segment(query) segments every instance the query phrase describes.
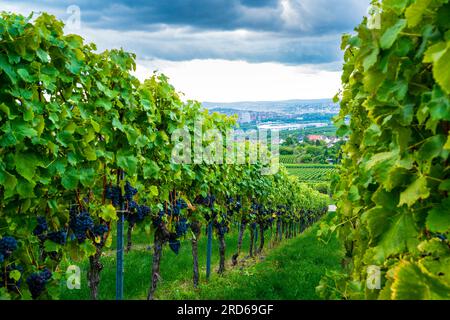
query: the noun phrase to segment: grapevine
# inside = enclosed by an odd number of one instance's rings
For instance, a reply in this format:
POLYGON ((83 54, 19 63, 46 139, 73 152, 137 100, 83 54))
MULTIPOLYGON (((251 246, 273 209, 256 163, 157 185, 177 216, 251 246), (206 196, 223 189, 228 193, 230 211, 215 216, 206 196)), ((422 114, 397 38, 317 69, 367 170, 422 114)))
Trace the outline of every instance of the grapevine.
POLYGON ((448 14, 450 9, 449 0, 415 0, 395 1, 385 0, 372 2, 381 10, 358 26, 355 35, 344 35, 342 44, 345 54, 345 63, 342 76, 343 90, 339 96, 342 111, 337 119, 338 133, 350 136, 344 148, 344 158, 340 167, 340 180, 335 182, 338 212, 336 221, 322 231, 336 229, 345 246, 346 256, 343 262, 346 273, 325 277, 317 289, 325 297, 357 299, 450 299, 450 282, 446 275, 450 269, 450 249, 448 239, 450 228, 450 169, 449 163, 450 145, 450 84, 449 71, 450 51, 448 14), (372 285, 370 271, 374 267, 378 268, 380 280, 379 287, 372 285), (377 28, 372 21, 380 21, 377 28))

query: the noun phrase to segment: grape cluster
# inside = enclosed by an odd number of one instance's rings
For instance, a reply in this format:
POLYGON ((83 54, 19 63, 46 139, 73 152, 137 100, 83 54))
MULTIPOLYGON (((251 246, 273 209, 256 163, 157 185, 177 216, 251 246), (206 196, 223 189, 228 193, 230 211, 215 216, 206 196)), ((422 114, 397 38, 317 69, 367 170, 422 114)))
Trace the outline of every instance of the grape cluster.
POLYGON ((47 234, 47 238, 51 241, 58 244, 63 245, 65 245, 67 240, 67 232, 63 231, 54 231, 56 232, 51 232, 47 234))
POLYGON ((131 186, 131 185, 127 180, 125 187, 125 198, 127 202, 128 206, 128 212, 126 213, 125 218, 130 224, 134 225, 143 221, 150 213, 150 208, 145 205, 139 205, 136 201, 132 200, 137 193, 137 189, 131 186))
POLYGON ((158 216, 157 217, 153 219, 153 224, 155 228, 157 228, 161 225, 162 221, 162 219, 165 214, 164 210, 161 210, 158 214, 158 216))
POLYGON ((46 219, 43 217, 38 217, 37 220, 38 223, 33 232, 34 235, 39 237, 43 235, 44 233, 48 231, 48 225, 46 219))
POLYGON ((6 236, 0 239, 0 260, 4 260, 0 262, 2 262, 6 259, 17 249, 18 245, 18 244, 15 238, 8 236, 6 236))
POLYGON ((182 209, 186 209, 188 206, 185 200, 181 199, 177 199, 174 205, 172 206, 172 210, 169 209, 168 211, 168 215, 174 214, 172 215, 176 216, 179 216, 181 212, 182 209))
POLYGON ((99 225, 95 225, 94 228, 93 232, 95 236, 103 237, 105 233, 107 233, 109 230, 108 226, 104 224, 97 224, 99 225))
POLYGON ((196 202, 198 204, 208 206, 213 206, 214 203, 216 199, 217 198, 213 195, 209 195, 205 197, 201 196, 197 197, 196 202))
POLYGON ((235 204, 235 210, 236 212, 240 211, 242 207, 241 198, 240 196, 239 196, 236 201, 235 204))
POLYGON ((63 230, 58 231, 50 232, 49 231, 48 223, 44 217, 38 217, 37 220, 38 223, 33 232, 34 235, 37 236, 40 241, 43 242, 48 239, 49 240, 53 242, 61 245, 65 245, 67 240, 67 232, 63 230))
POLYGON ((121 188, 117 186, 107 186, 106 189, 106 199, 112 200, 111 201, 114 206, 118 206, 120 205, 122 201, 122 197, 121 188))
POLYGON ((137 209, 139 206, 136 202, 132 200, 133 201, 129 201, 128 204, 128 209, 130 210, 137 209))
POLYGON ((178 200, 177 198, 176 204, 180 209, 184 209, 188 208, 188 206, 187 202, 183 199, 179 198, 178 200))
POLYGON ((186 233, 189 227, 188 223, 186 218, 181 218, 176 224, 175 226, 176 234, 178 238, 184 236, 186 233))
POLYGON ((27 279, 26 281, 29 289, 31 293, 33 299, 35 299, 41 295, 45 290, 45 286, 50 280, 52 276, 52 273, 47 269, 43 270, 43 271, 31 274, 27 279))
POLYGON ((78 213, 75 211, 71 211, 70 216, 69 225, 72 231, 75 235, 79 242, 82 243, 87 237, 88 231, 93 231, 94 227, 94 223, 88 211, 83 210, 78 213))
POLYGON ((177 239, 177 235, 175 233, 171 233, 169 237, 169 246, 172 251, 176 254, 178 254, 180 249, 181 245, 180 241, 177 239))
POLYGON ((127 181, 125 185, 124 192, 125 190, 125 199, 129 202, 131 202, 133 198, 137 193, 137 189, 131 186, 131 184, 127 181))
POLYGON ((137 209, 136 216, 137 214, 137 222, 142 222, 145 218, 145 217, 149 216, 151 211, 149 207, 145 205, 140 205, 137 209))
POLYGON ((257 212, 261 210, 262 210, 262 206, 260 204, 256 203, 252 203, 251 207, 252 211, 256 213, 257 212))
POLYGON ((215 227, 217 231, 220 236, 224 236, 229 230, 229 228, 225 220, 223 220, 223 221, 219 223, 220 222, 215 222, 215 227))
POLYGON ((232 197, 227 197, 226 200, 228 209, 227 211, 229 216, 231 216, 235 213, 239 212, 241 210, 242 206, 241 201, 241 197, 239 196, 235 199, 232 197))

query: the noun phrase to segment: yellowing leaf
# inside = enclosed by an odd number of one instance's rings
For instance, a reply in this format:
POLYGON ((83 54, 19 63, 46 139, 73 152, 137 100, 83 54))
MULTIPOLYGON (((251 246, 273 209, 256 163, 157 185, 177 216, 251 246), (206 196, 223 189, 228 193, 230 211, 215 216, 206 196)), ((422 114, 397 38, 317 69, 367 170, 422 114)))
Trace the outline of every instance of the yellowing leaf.
POLYGON ((99 216, 104 220, 108 222, 115 221, 118 219, 116 210, 114 206, 110 204, 104 206, 99 216))
POLYGON ((437 277, 431 274, 421 267, 414 263, 403 261, 397 268, 394 277, 394 282, 391 289, 392 291, 392 299, 397 300, 420 300, 443 299, 450 299, 450 286, 437 277))
POLYGON ((447 49, 443 55, 434 63, 433 70, 433 75, 436 81, 447 94, 450 94, 450 71, 449 73, 450 67, 450 46, 448 43, 447 45, 447 49))
POLYGON ((444 145, 444 149, 449 150, 450 150, 450 136, 449 134, 446 144, 444 145))
POLYGON ((418 25, 420 23, 425 12, 429 6, 431 2, 431 0, 416 0, 413 4, 408 7, 405 13, 406 18, 407 18, 409 28, 410 27, 414 27, 418 25))
POLYGON ((398 206, 400 207, 405 204, 409 207, 413 206, 418 200, 428 198, 430 195, 430 191, 427 185, 427 180, 425 176, 421 176, 410 185, 406 190, 401 193, 400 197, 400 201, 398 206))
POLYGON ((157 186, 151 186, 149 189, 151 195, 155 197, 158 196, 159 192, 157 186))

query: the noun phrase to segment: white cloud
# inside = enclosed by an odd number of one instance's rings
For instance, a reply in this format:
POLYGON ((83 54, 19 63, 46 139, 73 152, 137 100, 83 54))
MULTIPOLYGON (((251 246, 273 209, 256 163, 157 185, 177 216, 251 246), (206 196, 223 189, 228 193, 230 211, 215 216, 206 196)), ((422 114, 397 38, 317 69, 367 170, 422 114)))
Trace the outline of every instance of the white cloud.
MULTIPOLYGON (((259 56, 268 58, 280 56, 294 57, 300 55, 298 60, 303 60, 303 56, 307 57, 334 56, 329 50, 338 46, 333 44, 336 34, 323 34, 315 36, 306 36, 282 35, 275 32, 238 29, 225 31, 221 30, 201 30, 186 26, 164 25, 154 25, 146 30, 134 31, 107 30, 82 24, 82 28, 77 31, 89 41, 97 42, 99 50, 123 47, 125 50, 138 53, 138 66, 137 75, 141 80, 152 75, 153 70, 159 70, 171 78, 171 82, 177 90, 184 92, 187 98, 203 101, 226 102, 240 101, 330 98, 340 89, 340 72, 335 71, 338 63, 309 65, 284 65, 280 63, 251 63, 237 59, 249 59, 259 56), (188 53, 184 61, 169 61, 164 59, 177 60, 183 52, 188 53)), ((284 20, 291 28, 309 28, 308 23, 302 24, 301 15, 310 15, 309 11, 301 10, 300 0, 282 0, 285 4, 284 20)), ((66 10, 50 9, 33 3, 32 7, 27 3, 2 4, 2 9, 27 14, 32 10, 41 11, 49 11, 63 18, 68 16, 66 10)), ((264 9, 241 8, 247 17, 262 17, 264 9)), ((305 0, 309 9, 313 7, 313 0, 305 0)), ((319 60, 339 61, 339 57, 319 60)))
POLYGON ((243 61, 211 60, 197 60, 177 62, 158 60, 149 60, 145 61, 138 61, 136 76, 141 80, 150 77, 155 69, 167 75, 177 90, 183 92, 187 99, 193 99, 201 101, 226 102, 243 101, 266 101, 296 99, 308 99, 331 98, 337 93, 340 87, 340 72, 332 71, 325 71, 314 65, 290 66, 274 63, 250 63, 243 61))

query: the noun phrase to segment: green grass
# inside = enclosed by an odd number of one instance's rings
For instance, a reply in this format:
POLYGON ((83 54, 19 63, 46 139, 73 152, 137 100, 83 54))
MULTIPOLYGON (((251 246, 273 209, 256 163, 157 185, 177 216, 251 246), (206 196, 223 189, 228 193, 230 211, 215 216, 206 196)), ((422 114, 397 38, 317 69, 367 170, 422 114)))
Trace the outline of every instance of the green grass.
POLYGON ((317 226, 307 231, 298 238, 289 240, 273 250, 265 257, 263 261, 243 270, 236 269, 232 271, 225 277, 215 277, 211 283, 203 285, 195 294, 195 298, 202 299, 240 299, 244 300, 253 299, 282 300, 314 300, 319 298, 315 292, 315 288, 326 271, 340 269, 340 262, 343 256, 343 249, 335 237, 326 245, 318 241, 316 237, 317 226))
MULTIPOLYGON (((272 249, 267 249, 263 256, 255 259, 247 259, 245 263, 233 268, 228 264, 236 247, 237 235, 234 233, 227 236, 227 272, 222 276, 218 276, 215 272, 209 282, 205 281, 206 240, 203 236, 199 242, 200 286, 196 291, 192 286, 192 260, 190 243, 186 241, 177 257, 165 247, 161 267, 161 281, 156 294, 156 299, 294 299, 319 299, 314 290, 325 271, 340 268, 339 264, 342 257, 342 249, 337 240, 333 239, 326 245, 318 241, 315 235, 317 230, 317 226, 311 228, 302 235, 294 239, 288 240, 272 249)), ((133 251, 125 256, 125 299, 145 299, 149 285, 151 265, 151 252, 144 249, 133 251)), ((100 287, 100 299, 115 299, 115 256, 101 257, 104 265, 100 287)), ((87 263, 82 266, 83 272, 82 289, 71 291, 62 286, 62 299, 89 299, 89 294, 85 278, 87 263)), ((215 270, 218 263, 218 247, 216 239, 213 243, 213 258, 212 262, 215 270)), ((248 232, 246 232, 242 257, 248 252, 248 232)), ((270 230, 265 236, 270 238, 270 230)))
MULTIPOLYGON (((140 299, 144 298, 149 287, 150 279, 152 255, 152 251, 145 248, 153 242, 151 236, 142 232, 133 234, 133 244, 139 247, 139 250, 133 250, 125 255, 124 264, 124 299, 140 299)), ((160 298, 165 295, 165 292, 171 292, 175 295, 174 283, 182 281, 191 287, 192 271, 192 263, 191 245, 189 240, 183 240, 179 255, 175 255, 167 246, 165 246, 161 263, 161 276, 163 280, 159 285, 157 292, 156 297, 160 298)), ((115 299, 115 271, 116 266, 115 251, 111 251, 101 258, 101 262, 104 267, 101 274, 101 280, 99 294, 101 300, 105 300, 115 299)), ((65 287, 65 283, 61 283, 61 299, 89 299, 89 289, 87 285, 86 276, 88 268, 87 261, 79 264, 82 273, 81 290, 69 290, 65 287)), ((205 281, 204 277, 206 270, 206 237, 202 236, 199 241, 199 259, 200 281, 205 281)), ((226 256, 229 262, 237 247, 237 233, 232 233, 227 236, 227 245, 226 256)), ((212 264, 215 268, 219 260, 218 247, 218 240, 214 239, 213 244, 212 264)), ((246 232, 243 243, 243 252, 248 252, 249 244, 249 234, 246 232)), ((266 237, 270 236, 270 231, 266 233, 266 237)), ((116 247, 114 239, 112 248, 116 247)))

